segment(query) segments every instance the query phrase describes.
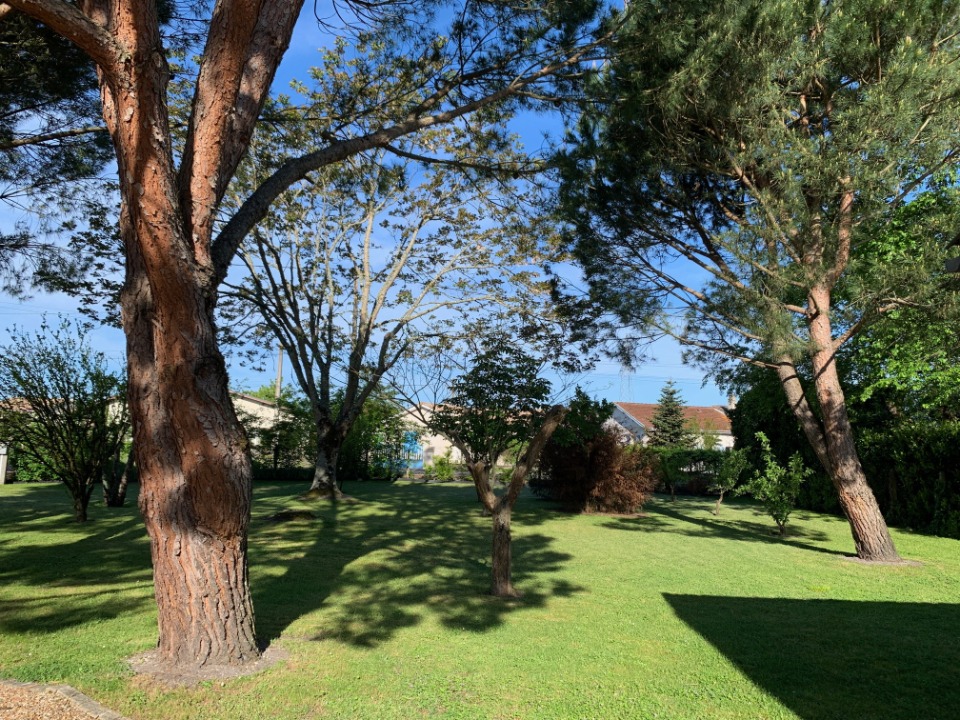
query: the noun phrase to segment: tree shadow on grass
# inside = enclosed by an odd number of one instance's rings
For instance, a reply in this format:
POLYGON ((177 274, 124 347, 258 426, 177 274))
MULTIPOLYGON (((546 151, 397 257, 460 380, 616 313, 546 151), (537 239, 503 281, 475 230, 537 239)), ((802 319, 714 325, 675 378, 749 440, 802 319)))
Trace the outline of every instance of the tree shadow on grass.
MULTIPOLYGON (((818 544, 830 542, 829 536, 824 532, 807 528, 795 522, 788 525, 786 536, 779 536, 772 521, 747 521, 740 519, 722 519, 712 516, 706 517, 710 512, 705 503, 683 500, 675 502, 658 502, 646 517, 632 518, 614 518, 604 526, 612 529, 643 532, 670 532, 698 537, 714 537, 740 541, 790 545, 801 549, 838 556, 846 556, 846 553, 818 544)), ((756 510, 755 515, 765 517, 762 512, 756 510)), ((796 515, 795 520, 803 517, 796 515)))
POLYGON ((777 698, 803 720, 956 720, 960 713, 960 604, 942 604, 719 597, 669 594, 664 596, 678 617, 722 653, 759 687, 777 698))
POLYGON ((581 589, 551 577, 570 556, 549 549, 553 540, 546 535, 529 533, 529 529, 555 516, 519 505, 514 520, 513 574, 515 584, 525 595, 517 601, 489 597, 491 540, 490 519, 482 516, 472 487, 407 485, 385 488, 371 483, 353 491, 364 501, 357 504, 322 504, 314 507, 318 520, 277 525, 255 524, 256 548, 250 552, 256 565, 253 585, 259 635, 275 639, 294 624, 293 635, 310 640, 332 639, 362 647, 372 647, 389 640, 398 630, 416 625, 432 614, 447 628, 481 633, 502 623, 507 614, 545 605, 551 597, 569 595, 581 589), (303 617, 322 607, 320 618, 303 617))
POLYGON ((16 496, 5 497, 0 519, 4 533, 10 540, 0 545, 0 585, 23 585, 36 589, 30 597, 0 601, 0 631, 19 633, 31 632, 52 633, 65 629, 141 611, 152 603, 152 592, 130 593, 130 585, 139 582, 152 589, 149 543, 142 522, 136 514, 135 500, 123 508, 106 508, 91 500, 91 521, 77 524, 72 517, 72 506, 66 493, 57 485, 16 486, 16 496), (60 541, 51 544, 50 537, 61 537, 60 541))
MULTIPOLYGON (((302 488, 280 483, 256 488, 249 547, 252 589, 260 637, 275 638, 299 619, 324 606, 323 627, 304 626, 302 635, 313 638, 333 637, 360 646, 375 646, 402 628, 419 623, 429 612, 449 627, 480 633, 495 626, 509 613, 543 605, 551 596, 567 595, 579 589, 561 580, 549 578, 569 557, 550 549, 552 538, 527 530, 555 516, 520 503, 515 513, 514 581, 525 594, 521 600, 505 601, 489 597, 490 520, 481 516, 472 485, 437 486, 364 484, 355 489, 361 503, 297 505, 318 515, 315 521, 272 524, 265 520, 302 488)), ((5 534, 17 541, 0 544, 0 584, 34 587, 29 596, 0 602, 0 633, 48 633, 154 609, 149 541, 133 498, 121 509, 95 508, 90 523, 74 524, 68 496, 57 486, 18 487, 16 497, 4 498, 0 519, 5 534)))

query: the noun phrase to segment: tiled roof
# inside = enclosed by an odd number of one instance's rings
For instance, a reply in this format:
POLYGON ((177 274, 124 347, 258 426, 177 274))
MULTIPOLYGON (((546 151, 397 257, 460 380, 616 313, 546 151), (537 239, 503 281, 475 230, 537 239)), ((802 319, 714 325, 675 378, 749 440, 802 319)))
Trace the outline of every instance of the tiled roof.
MULTIPOLYGON (((732 432, 730 420, 724 406, 687 406, 683 408, 685 417, 689 424, 698 429, 724 434, 728 434, 732 432)), ((653 417, 658 406, 657 404, 645 403, 616 402, 615 405, 625 413, 648 429, 653 428, 653 417)))

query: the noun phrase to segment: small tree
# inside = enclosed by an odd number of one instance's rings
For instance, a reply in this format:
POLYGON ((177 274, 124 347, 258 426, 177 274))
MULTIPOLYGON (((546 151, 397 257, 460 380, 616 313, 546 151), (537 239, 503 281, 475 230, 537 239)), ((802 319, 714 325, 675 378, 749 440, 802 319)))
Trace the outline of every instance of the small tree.
POLYGON ((514 347, 504 338, 477 354, 470 370, 451 383, 449 395, 444 404, 436 408, 429 420, 429 427, 449 438, 461 452, 475 485, 480 502, 493 518, 492 594, 499 597, 517 597, 511 578, 511 522, 512 510, 529 473, 537 462, 543 449, 568 411, 560 405, 547 407, 551 384, 538 376, 539 366, 534 359, 514 347), (498 497, 491 486, 491 475, 499 458, 508 450, 514 451, 517 458, 505 491, 498 497))
POLYGON ((75 519, 81 522, 87 520, 87 507, 94 487, 112 467, 113 459, 127 428, 124 379, 108 371, 105 356, 89 347, 85 326, 64 320, 53 330, 44 320, 38 333, 30 333, 15 328, 10 331, 11 342, 0 350, 0 436, 9 444, 16 444, 18 453, 63 482, 73 498, 75 519))
POLYGON ((775 521, 780 535, 785 535, 788 517, 792 512, 801 485, 812 472, 809 468, 805 467, 799 452, 792 455, 786 468, 779 463, 771 451, 768 438, 761 431, 755 434, 762 447, 763 469, 757 470, 749 482, 742 487, 742 492, 749 493, 763 504, 767 512, 775 521))
POLYGON ((710 489, 718 493, 717 499, 713 514, 718 516, 725 492, 733 491, 743 472, 749 464, 745 450, 741 449, 728 451, 721 463, 715 479, 710 489))

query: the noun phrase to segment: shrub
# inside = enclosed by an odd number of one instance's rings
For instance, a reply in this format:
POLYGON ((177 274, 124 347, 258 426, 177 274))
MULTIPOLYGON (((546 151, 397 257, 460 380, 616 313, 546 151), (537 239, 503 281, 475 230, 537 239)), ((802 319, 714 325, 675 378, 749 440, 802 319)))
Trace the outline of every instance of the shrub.
POLYGON ((749 463, 744 449, 728 451, 720 464, 717 475, 709 489, 719 494, 712 514, 718 515, 725 493, 735 490, 743 471, 747 469, 749 463))
POLYGON ((567 509, 580 512, 605 512, 628 513, 639 510, 653 489, 656 481, 654 471, 655 455, 640 447, 627 447, 621 444, 617 435, 606 431, 602 431, 587 443, 564 445, 549 443, 541 459, 540 476, 530 482, 532 490, 539 496, 558 501, 567 509))
POLYGON ((726 452, 721 450, 674 447, 650 447, 649 451, 658 456, 657 471, 657 487, 668 489, 672 497, 677 493, 693 495, 704 495, 714 482, 726 452))
POLYGON ((947 537, 960 538, 960 421, 942 421, 922 423, 903 423, 881 431, 864 432, 857 441, 865 472, 888 521, 894 524, 947 537))
POLYGON ((455 479, 456 473, 455 467, 451 459, 451 451, 448 449, 442 456, 435 456, 431 464, 424 467, 424 480, 427 482, 449 482, 455 479))
POLYGON ((763 504, 767 512, 775 521, 780 535, 785 535, 787 521, 794 508, 801 484, 813 471, 805 467, 799 452, 792 455, 786 468, 777 461, 770 448, 769 440, 761 431, 756 436, 762 447, 763 467, 757 470, 749 482, 740 488, 740 492, 749 493, 763 504))

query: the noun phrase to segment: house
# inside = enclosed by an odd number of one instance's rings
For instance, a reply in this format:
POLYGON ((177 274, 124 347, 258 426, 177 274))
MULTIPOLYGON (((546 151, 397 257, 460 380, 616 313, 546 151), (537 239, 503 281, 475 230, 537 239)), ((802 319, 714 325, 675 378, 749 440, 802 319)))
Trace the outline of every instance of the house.
POLYGON ((279 416, 277 404, 272 400, 266 400, 259 397, 236 391, 230 392, 235 410, 243 418, 249 418, 251 424, 259 430, 270 428, 275 424, 279 416))
POLYGON ((456 464, 464 463, 463 455, 447 437, 433 432, 427 428, 427 424, 436 407, 434 403, 421 403, 406 411, 406 419, 413 429, 417 431, 420 458, 411 463, 411 467, 418 470, 431 464, 435 458, 442 457, 449 451, 451 461, 456 464))
MULTIPOLYGON (((714 437, 717 441, 715 447, 722 450, 733 449, 734 439, 727 406, 685 406, 683 409, 687 427, 699 437, 698 446, 703 447, 704 438, 714 437)), ((616 402, 609 427, 625 437, 630 441, 645 444, 649 441, 649 431, 653 426, 653 418, 659 405, 651 403, 616 402)))

